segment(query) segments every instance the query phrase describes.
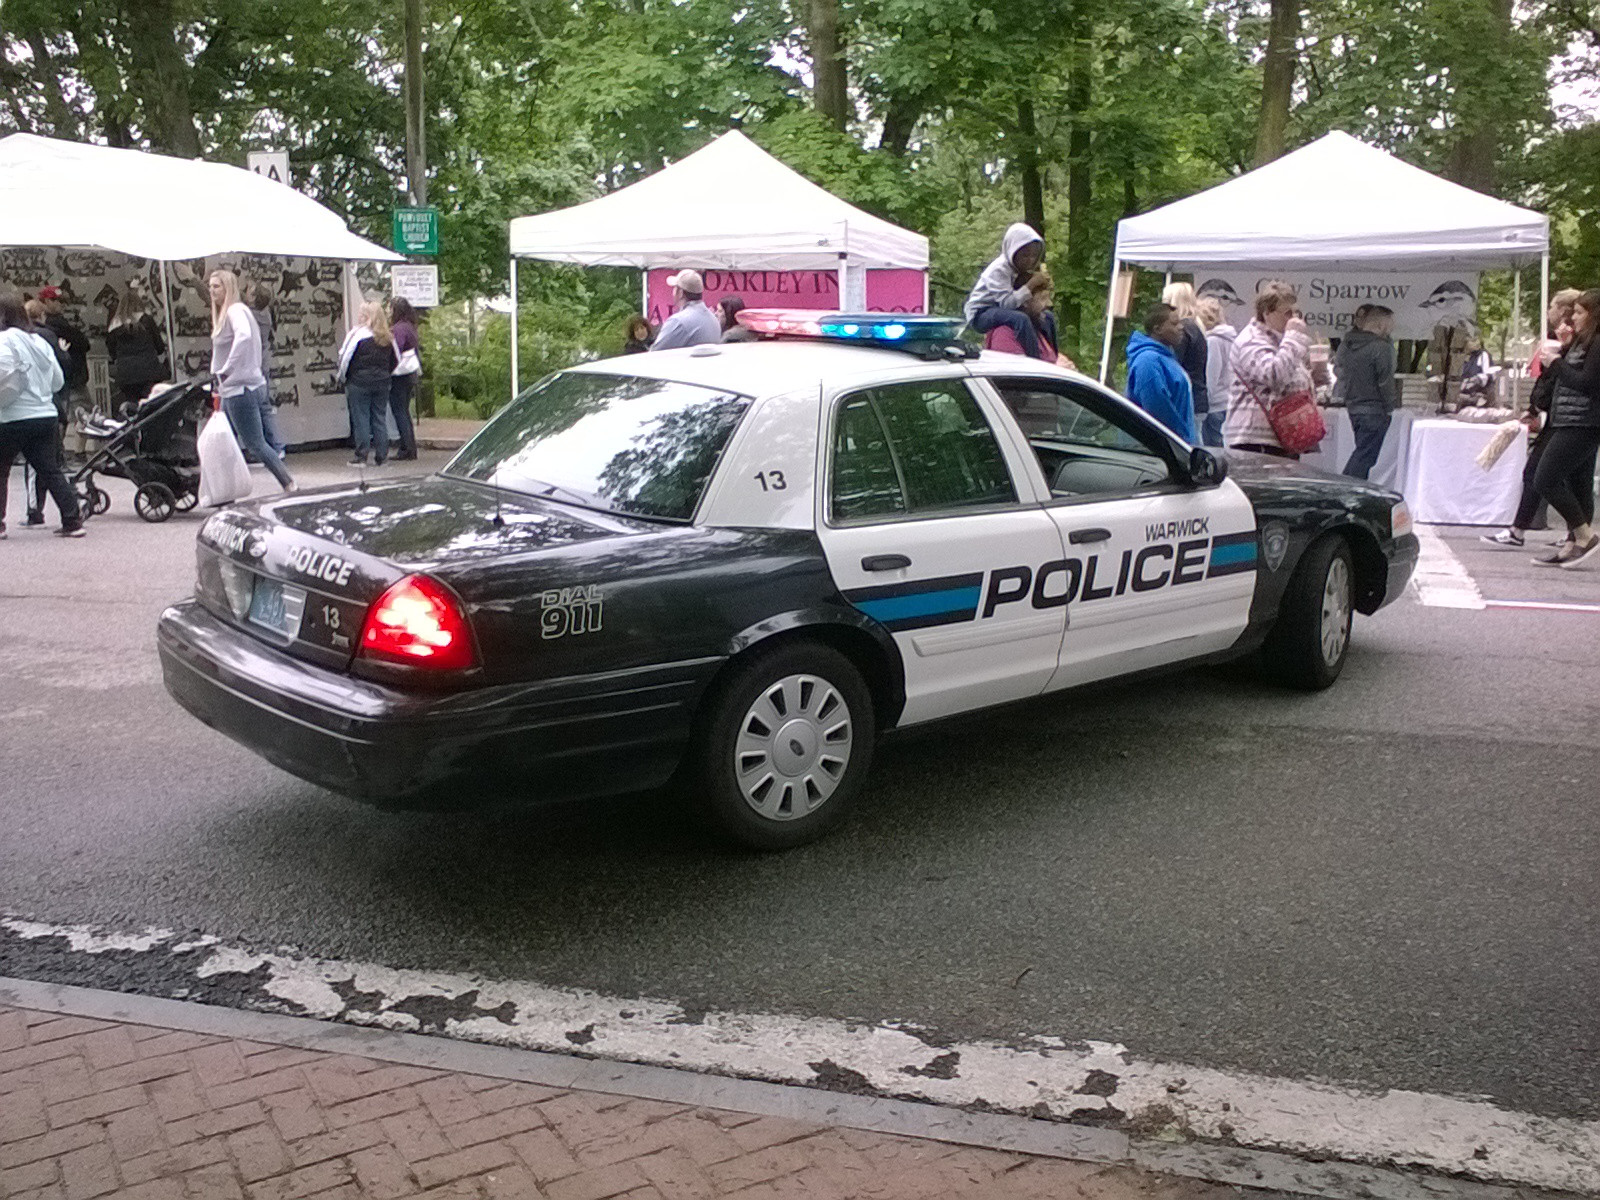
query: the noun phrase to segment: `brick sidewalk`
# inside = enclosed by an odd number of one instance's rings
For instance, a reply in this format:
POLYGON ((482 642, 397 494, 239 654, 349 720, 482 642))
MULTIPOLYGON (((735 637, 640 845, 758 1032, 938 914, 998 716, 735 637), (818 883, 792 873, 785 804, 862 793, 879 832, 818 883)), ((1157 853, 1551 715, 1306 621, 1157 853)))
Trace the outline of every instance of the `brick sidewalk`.
POLYGON ((807 1200, 1038 1197, 1095 1200, 1217 1200, 1241 1190, 1137 1171, 592 1092, 582 1092, 155 1027, 0 1007, 0 1199, 79 1200, 114 1195, 132 1200, 455 1197, 664 1200, 710 1197, 803 1197, 807 1200))

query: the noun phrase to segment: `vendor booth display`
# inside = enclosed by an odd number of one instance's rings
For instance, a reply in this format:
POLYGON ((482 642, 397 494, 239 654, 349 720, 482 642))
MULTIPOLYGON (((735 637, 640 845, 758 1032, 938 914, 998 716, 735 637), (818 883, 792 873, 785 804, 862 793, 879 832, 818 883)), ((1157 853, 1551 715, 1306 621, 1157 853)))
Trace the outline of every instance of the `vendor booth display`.
MULTIPOLYGON (((527 258, 592 266, 628 266, 648 272, 693 268, 722 285, 719 293, 708 287, 707 302, 714 303, 719 294, 738 293, 752 308, 765 306, 858 310, 882 304, 886 310, 906 309, 915 298, 917 311, 927 311, 928 239, 852 206, 783 164, 740 132, 734 130, 641 181, 586 203, 553 212, 514 218, 510 224, 510 288, 515 298, 517 260, 527 258)), ((669 314, 671 304, 658 292, 646 292, 643 305, 653 321, 669 314)), ((513 349, 512 392, 519 391, 517 355, 513 349)), ((512 347, 516 344, 516 304, 512 304, 512 347)))
POLYGON ((397 261, 400 256, 352 233, 338 215, 293 189, 235 166, 17 134, 0 139, 0 280, 28 292, 49 284, 61 289, 66 314, 91 338, 91 392, 105 387, 104 333, 120 290, 136 279, 152 299, 174 375, 181 379, 207 372, 210 358, 210 310, 204 291, 208 272, 221 266, 270 288, 275 319, 270 385, 283 433, 293 444, 345 437, 349 423, 334 359, 345 325, 349 264, 358 261, 397 261))
MULTIPOLYGON (((1548 304, 1549 218, 1442 179, 1341 132, 1334 132, 1245 175, 1118 224, 1112 267, 1112 299, 1124 264, 1192 276, 1198 293, 1218 298, 1229 321, 1240 329, 1251 319, 1257 283, 1280 278, 1295 286, 1313 336, 1340 337, 1361 304, 1380 304, 1395 311, 1397 337, 1431 341, 1440 373, 1427 386, 1426 406, 1431 412, 1460 403, 1462 357, 1473 333, 1480 271, 1541 265, 1540 313, 1548 304)), ((1401 411, 1392 424, 1373 479, 1403 491, 1419 521, 1505 523, 1515 506, 1515 491, 1507 509, 1497 480, 1520 470, 1526 455, 1525 438, 1486 472, 1473 461, 1495 431, 1493 424, 1421 419, 1401 411)), ((1347 457, 1348 418, 1339 410, 1328 411, 1330 433, 1319 453, 1318 463, 1337 471, 1347 457)), ((1108 378, 1112 341, 1109 300, 1099 378, 1108 378)), ((1520 273, 1516 278, 1514 323, 1521 315, 1520 273)))

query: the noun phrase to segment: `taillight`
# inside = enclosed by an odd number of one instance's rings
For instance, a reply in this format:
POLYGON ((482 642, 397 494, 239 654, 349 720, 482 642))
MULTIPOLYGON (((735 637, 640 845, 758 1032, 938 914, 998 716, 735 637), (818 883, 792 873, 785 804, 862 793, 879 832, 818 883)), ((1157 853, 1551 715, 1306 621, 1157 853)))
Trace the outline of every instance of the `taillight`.
POLYGON ((477 658, 466 617, 456 597, 440 584, 424 575, 411 575, 391 586, 370 608, 361 635, 360 654, 365 657, 437 669, 465 669, 476 665, 477 658))

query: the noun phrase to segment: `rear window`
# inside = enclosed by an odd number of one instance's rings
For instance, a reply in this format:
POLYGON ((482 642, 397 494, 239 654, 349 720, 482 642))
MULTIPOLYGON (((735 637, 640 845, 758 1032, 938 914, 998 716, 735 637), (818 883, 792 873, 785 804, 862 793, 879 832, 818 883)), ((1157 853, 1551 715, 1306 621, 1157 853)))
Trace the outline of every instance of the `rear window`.
POLYGON ((493 484, 504 489, 607 511, 678 521, 690 521, 725 443, 748 407, 748 397, 678 382, 585 372, 552 375, 517 398, 459 452, 446 468, 445 474, 493 484))

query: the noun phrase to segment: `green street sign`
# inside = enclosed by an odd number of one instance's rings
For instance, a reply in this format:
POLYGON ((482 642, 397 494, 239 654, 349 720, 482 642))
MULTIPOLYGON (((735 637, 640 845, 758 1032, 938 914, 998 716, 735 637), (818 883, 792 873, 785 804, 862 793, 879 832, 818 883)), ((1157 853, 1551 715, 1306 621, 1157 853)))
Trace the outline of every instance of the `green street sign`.
POLYGON ((438 209, 431 207, 401 207, 393 210, 393 232, 392 245, 397 252, 410 255, 438 255, 438 209))

